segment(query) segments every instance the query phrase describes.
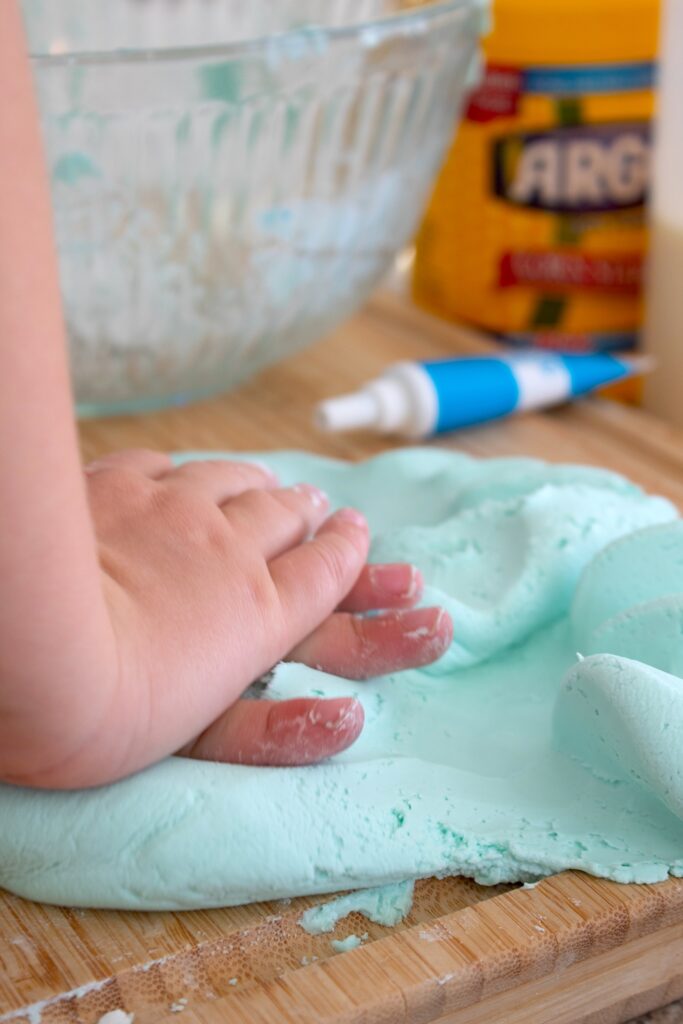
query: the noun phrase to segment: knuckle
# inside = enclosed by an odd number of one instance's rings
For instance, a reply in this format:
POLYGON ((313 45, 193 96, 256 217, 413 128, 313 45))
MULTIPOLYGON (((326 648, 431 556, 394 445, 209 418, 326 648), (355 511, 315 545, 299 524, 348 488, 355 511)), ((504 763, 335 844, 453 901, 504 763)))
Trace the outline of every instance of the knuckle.
POLYGON ((270 492, 258 489, 250 489, 245 491, 243 496, 246 503, 252 507, 255 512, 271 514, 277 512, 279 506, 277 500, 270 492))
POLYGON ((301 523, 301 517, 283 501, 279 495, 270 491, 259 489, 252 489, 244 493, 245 502, 249 505, 255 516, 267 522, 301 523))
POLYGON ((195 493, 189 489, 174 487, 157 488, 154 499, 155 513, 174 536, 180 537, 183 543, 195 547, 218 547, 225 544, 227 529, 227 524, 218 507, 195 493))
POLYGON ((252 572, 245 576, 244 585, 244 592, 252 608, 257 614, 261 620, 264 630, 272 630, 274 624, 273 613, 278 606, 276 587, 264 564, 259 572, 255 566, 252 572))
POLYGON ((319 564, 321 574, 336 588, 340 588, 347 582, 352 568, 357 560, 353 546, 344 538, 340 535, 329 535, 323 542, 319 541, 314 545, 319 564))
POLYGON ((179 470, 179 474, 191 479, 214 480, 224 481, 229 480, 235 480, 243 482, 251 482, 256 474, 244 464, 219 458, 214 458, 184 463, 179 470))
POLYGON ((90 477, 86 477, 89 507, 99 529, 107 530, 130 521, 130 517, 142 515, 148 506, 154 485, 149 479, 124 466, 120 465, 105 469, 90 477))
POLYGON ((233 461, 215 459, 210 463, 215 467, 220 469, 223 473, 228 473, 232 476, 247 480, 253 479, 255 474, 252 467, 245 463, 233 461))
POLYGON ((111 465, 103 466, 102 470, 88 479, 89 487, 96 492, 107 492, 110 496, 123 497, 146 491, 147 479, 131 468, 122 463, 112 462, 111 465))
POLYGON ((152 458, 156 459, 165 458, 161 453, 150 448, 144 447, 125 449, 119 452, 118 455, 122 460, 143 458, 147 459, 152 458))
POLYGON ((196 483, 203 480, 213 472, 209 463, 200 461, 193 461, 182 465, 176 470, 174 475, 177 480, 189 483, 196 483))

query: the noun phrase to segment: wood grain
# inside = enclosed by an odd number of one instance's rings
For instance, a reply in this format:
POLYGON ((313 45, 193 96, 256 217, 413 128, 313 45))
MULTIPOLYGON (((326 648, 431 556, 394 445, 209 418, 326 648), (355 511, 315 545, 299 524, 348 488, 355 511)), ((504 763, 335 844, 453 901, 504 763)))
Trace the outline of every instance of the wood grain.
MULTIPOLYGON (((0 892, 0 1020, 38 1024, 94 1024, 105 1011, 121 1007, 136 1014, 136 1024, 166 1020, 185 1022, 331 1022, 471 1024, 498 1020, 518 1024, 615 1024, 683 994, 683 881, 672 880, 657 886, 621 886, 569 872, 528 889, 505 887, 487 890, 461 878, 419 883, 413 911, 402 925, 388 931, 355 914, 337 927, 337 937, 368 931, 368 942, 350 953, 334 954, 327 936, 309 937, 295 923, 302 909, 319 900, 307 899, 206 912, 141 914, 63 909, 37 905, 0 892)), ((433 320, 392 296, 383 296, 327 341, 266 372, 235 393, 186 409, 171 409, 153 415, 85 422, 81 427, 82 453, 87 460, 112 449, 141 445, 167 450, 237 450, 301 448, 343 458, 362 459, 393 444, 368 435, 324 437, 310 427, 312 406, 320 398, 353 388, 396 359, 432 357, 483 348, 479 337, 433 320)), ((635 409, 593 399, 547 414, 530 415, 468 431, 437 443, 484 457, 519 454, 606 466, 683 505, 683 435, 635 409)))

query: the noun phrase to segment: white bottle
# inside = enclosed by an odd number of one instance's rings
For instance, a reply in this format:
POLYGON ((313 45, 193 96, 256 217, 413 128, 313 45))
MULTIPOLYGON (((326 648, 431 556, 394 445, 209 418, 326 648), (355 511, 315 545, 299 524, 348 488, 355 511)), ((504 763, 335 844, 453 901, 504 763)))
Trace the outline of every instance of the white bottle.
POLYGON ((683 0, 666 0, 663 10, 657 127, 653 174, 653 192, 651 204, 651 234, 648 270, 645 347, 656 360, 656 367, 645 386, 645 405, 652 412, 683 427, 683 0))

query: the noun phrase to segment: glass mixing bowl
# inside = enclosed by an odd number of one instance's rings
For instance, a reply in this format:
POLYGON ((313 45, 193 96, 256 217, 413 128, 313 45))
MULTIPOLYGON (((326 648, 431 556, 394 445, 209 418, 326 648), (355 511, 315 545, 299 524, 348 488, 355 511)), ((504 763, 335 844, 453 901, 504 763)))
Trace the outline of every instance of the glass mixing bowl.
POLYGON ((142 409, 192 399, 232 387, 259 368, 317 339, 360 305, 413 233, 457 118, 482 27, 482 0, 277 0, 22 0, 44 124, 74 384, 80 412, 87 414, 142 409))

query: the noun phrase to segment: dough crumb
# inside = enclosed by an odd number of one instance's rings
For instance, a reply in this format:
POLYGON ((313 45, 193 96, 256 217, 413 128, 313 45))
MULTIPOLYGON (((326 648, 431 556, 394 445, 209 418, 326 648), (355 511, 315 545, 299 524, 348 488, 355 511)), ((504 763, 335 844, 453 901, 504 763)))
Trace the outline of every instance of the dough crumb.
POLYGON ((304 912, 299 920, 300 926, 310 934, 320 934, 332 931, 338 922, 352 912, 360 912, 376 923, 388 926, 396 925, 408 914, 412 906, 414 887, 414 881, 406 881, 372 889, 360 890, 323 904, 310 908, 304 912))
POLYGON ((330 944, 335 952, 342 953, 359 947, 362 943, 362 938, 352 933, 342 940, 331 940, 330 944))
POLYGON ((133 1013, 129 1014, 121 1009, 116 1009, 106 1013, 99 1018, 98 1024, 133 1024, 135 1015, 133 1013))

